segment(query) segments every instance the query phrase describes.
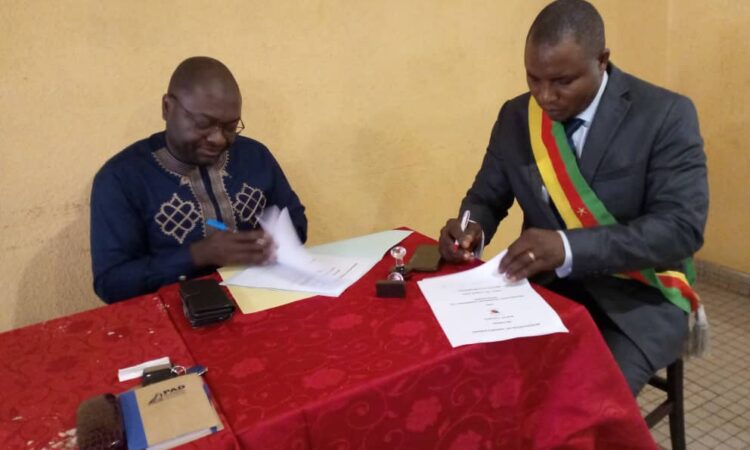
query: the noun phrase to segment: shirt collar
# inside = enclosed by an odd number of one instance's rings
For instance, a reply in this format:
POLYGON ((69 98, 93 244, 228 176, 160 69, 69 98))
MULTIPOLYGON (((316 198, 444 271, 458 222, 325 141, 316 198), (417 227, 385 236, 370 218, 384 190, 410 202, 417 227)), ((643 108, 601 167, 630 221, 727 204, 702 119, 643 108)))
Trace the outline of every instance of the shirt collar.
POLYGON ((604 71, 601 83, 597 93, 593 100, 586 109, 577 115, 576 117, 584 121, 583 126, 588 128, 590 125, 595 115, 602 97, 604 91, 608 81, 608 75, 606 71, 604 71))
MULTIPOLYGON (((151 153, 161 167, 167 171, 182 177, 189 176, 193 171, 198 170, 199 166, 185 163, 179 160, 171 154, 165 146, 151 153)), ((227 162, 229 149, 227 149, 221 154, 216 163, 207 167, 207 170, 211 171, 215 170, 224 171, 227 162)))

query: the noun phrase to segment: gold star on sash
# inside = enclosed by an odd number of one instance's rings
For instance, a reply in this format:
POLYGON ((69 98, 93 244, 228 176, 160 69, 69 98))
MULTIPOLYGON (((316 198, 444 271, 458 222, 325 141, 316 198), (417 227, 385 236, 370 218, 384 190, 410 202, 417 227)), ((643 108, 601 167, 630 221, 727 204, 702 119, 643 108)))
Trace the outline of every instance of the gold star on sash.
POLYGON ((582 207, 577 209, 576 214, 580 217, 582 217, 586 214, 586 210, 582 207))

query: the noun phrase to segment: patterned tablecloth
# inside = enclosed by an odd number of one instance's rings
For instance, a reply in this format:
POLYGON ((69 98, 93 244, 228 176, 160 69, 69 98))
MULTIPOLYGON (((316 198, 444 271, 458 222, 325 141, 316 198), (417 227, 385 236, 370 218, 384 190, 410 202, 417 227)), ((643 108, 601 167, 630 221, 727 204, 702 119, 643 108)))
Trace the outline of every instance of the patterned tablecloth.
MULTIPOLYGON (((110 392, 117 394, 137 385, 139 381, 118 382, 116 370, 149 360, 169 355, 173 363, 188 366, 194 364, 194 360, 166 313, 163 303, 156 295, 147 295, 116 304, 14 330, 0 334, 0 449, 75 449, 75 418, 78 404, 88 397, 110 392)), ((187 445, 183 448, 208 449, 236 449, 240 447, 229 428, 221 432, 187 445)))
MULTIPOLYGON (((209 368, 206 378, 243 449, 441 449, 656 448, 623 377, 584 307, 543 289, 536 288, 561 317, 570 332, 452 349, 416 284, 417 276, 408 281, 406 299, 382 299, 375 296, 375 280, 385 278, 391 261, 387 257, 339 298, 317 297, 250 315, 237 314, 227 323, 192 330, 183 315, 176 285, 158 291, 174 324, 195 360, 209 368)), ((416 245, 433 241, 416 233, 403 242, 411 254, 416 245)), ((441 269, 442 275, 468 267, 452 266, 441 269)), ((24 411, 6 412, 1 417, 24 415, 24 411)))

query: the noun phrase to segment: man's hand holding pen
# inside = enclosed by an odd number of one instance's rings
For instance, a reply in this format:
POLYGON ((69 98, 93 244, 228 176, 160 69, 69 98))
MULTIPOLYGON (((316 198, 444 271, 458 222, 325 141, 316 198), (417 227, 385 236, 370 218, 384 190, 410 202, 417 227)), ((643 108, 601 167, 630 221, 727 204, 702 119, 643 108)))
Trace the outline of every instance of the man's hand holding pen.
MULTIPOLYGON (((563 264, 565 257, 565 252, 562 239, 557 231, 532 228, 523 231, 520 237, 509 246, 507 254, 502 259, 498 268, 499 272, 505 274, 508 279, 513 281, 531 277, 541 272, 554 270, 563 264)), ((461 220, 455 218, 449 219, 441 231, 439 241, 439 247, 442 258, 447 262, 456 263, 472 261, 475 257, 474 251, 482 240, 482 230, 479 224, 469 221, 468 214, 464 214, 461 220)))
POLYGON ((441 230, 439 241, 439 247, 442 258, 447 261, 452 263, 472 261, 475 257, 474 252, 475 248, 481 243, 482 235, 482 230, 479 224, 470 221, 470 216, 468 210, 463 213, 461 220, 454 218, 447 221, 445 226, 441 230))
POLYGON ((241 231, 222 229, 214 225, 210 225, 218 230, 202 240, 191 244, 190 251, 195 267, 219 267, 235 265, 242 265, 246 266, 266 264, 274 260, 276 247, 271 236, 261 229, 246 231, 241 231))

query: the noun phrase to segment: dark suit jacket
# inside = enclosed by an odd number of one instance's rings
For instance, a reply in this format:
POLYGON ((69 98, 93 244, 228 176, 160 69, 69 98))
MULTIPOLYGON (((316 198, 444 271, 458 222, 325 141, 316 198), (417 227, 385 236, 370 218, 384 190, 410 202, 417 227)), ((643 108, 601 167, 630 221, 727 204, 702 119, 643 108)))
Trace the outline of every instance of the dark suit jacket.
MULTIPOLYGON (((708 194, 705 157, 695 108, 689 99, 636 78, 610 65, 608 69, 609 79, 583 148, 580 166, 583 176, 607 208, 617 219, 618 225, 565 231, 572 251, 573 265, 570 279, 579 283, 608 315, 644 352, 656 368, 667 366, 679 355, 687 327, 687 315, 662 297, 657 290, 633 281, 618 279, 608 275, 646 267, 677 268, 680 260, 695 253, 702 244, 708 206, 708 194)), ((542 180, 533 158, 529 140, 527 111, 530 93, 526 93, 505 103, 499 113, 482 166, 461 205, 461 210, 470 209, 472 219, 480 223, 488 242, 516 198, 524 212, 524 226, 555 230, 562 227, 542 193, 542 180)))

